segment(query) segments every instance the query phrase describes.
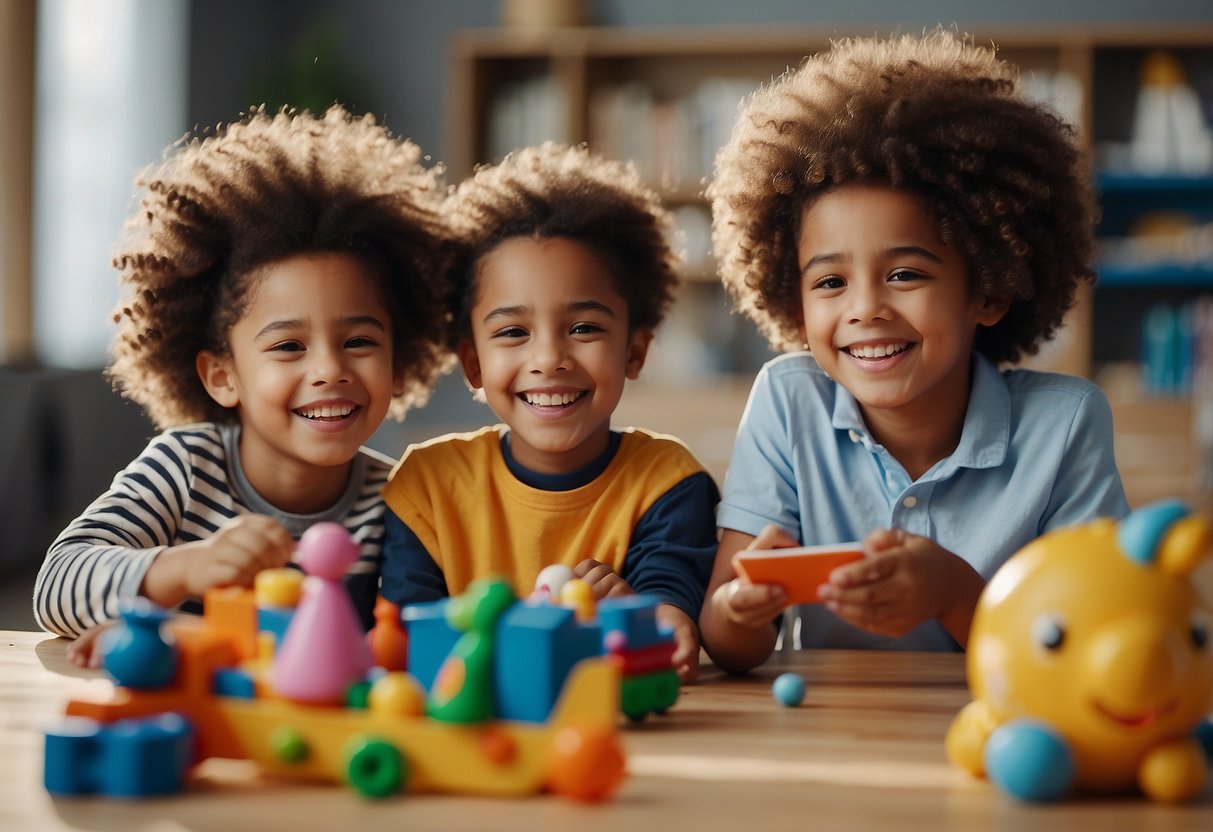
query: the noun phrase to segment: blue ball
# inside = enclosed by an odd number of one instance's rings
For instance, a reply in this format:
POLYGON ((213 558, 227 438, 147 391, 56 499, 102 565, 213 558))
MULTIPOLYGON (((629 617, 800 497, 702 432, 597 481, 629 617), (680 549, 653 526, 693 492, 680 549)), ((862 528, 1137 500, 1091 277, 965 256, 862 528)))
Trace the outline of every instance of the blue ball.
POLYGON ((1074 764, 1070 750, 1064 738, 1049 725, 1036 720, 1020 719, 999 727, 990 736, 986 744, 984 756, 987 773, 990 780, 1018 799, 1035 802, 1055 800, 1069 792, 1074 779, 1074 764))
POLYGON ((775 700, 787 707, 796 707, 802 703, 806 692, 806 684, 803 678, 796 673, 788 672, 782 674, 775 679, 772 686, 772 690, 775 700))

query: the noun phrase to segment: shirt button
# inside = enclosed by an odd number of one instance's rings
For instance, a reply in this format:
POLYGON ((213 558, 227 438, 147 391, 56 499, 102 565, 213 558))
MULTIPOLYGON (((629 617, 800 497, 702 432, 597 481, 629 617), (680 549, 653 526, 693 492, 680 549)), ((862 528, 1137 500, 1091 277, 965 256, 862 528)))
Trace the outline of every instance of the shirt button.
POLYGON ((907 496, 902 502, 903 506, 907 508, 913 508, 917 505, 918 501, 916 497, 912 496, 907 496))
POLYGON ((848 433, 849 437, 853 443, 858 443, 861 441, 861 437, 857 431, 851 429, 848 433))

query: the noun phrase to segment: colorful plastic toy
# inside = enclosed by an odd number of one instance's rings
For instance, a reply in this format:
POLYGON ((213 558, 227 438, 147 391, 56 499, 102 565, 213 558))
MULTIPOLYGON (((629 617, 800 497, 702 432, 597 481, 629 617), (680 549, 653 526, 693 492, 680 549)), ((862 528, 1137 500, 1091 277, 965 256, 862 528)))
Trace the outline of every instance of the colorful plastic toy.
POLYGON ((798 707, 803 701, 806 694, 806 685, 804 679, 797 673, 787 672, 777 676, 772 685, 772 693, 776 701, 786 707, 798 707))
MULTIPOLYGON (((348 538, 326 529, 304 540, 327 550, 321 557, 301 557, 310 574, 296 610, 286 613, 280 604, 291 599, 292 592, 262 596, 274 606, 261 608, 254 591, 229 588, 209 591, 201 623, 177 617, 165 624, 175 644, 175 671, 170 680, 136 688, 119 685, 105 702, 73 700, 61 725, 47 731, 44 782, 50 793, 137 796, 179 791, 193 765, 211 757, 255 760, 268 773, 304 779, 345 781, 366 797, 380 797, 402 791, 438 791, 492 795, 522 795, 548 790, 586 801, 608 797, 624 777, 624 759, 618 736, 620 675, 617 666, 598 652, 571 665, 559 684, 555 705, 537 722, 506 721, 490 712, 454 723, 427 714, 427 694, 420 682, 405 672, 370 668, 366 638, 338 640, 318 651, 313 671, 322 684, 281 689, 284 662, 305 653, 300 635, 307 627, 344 622, 344 611, 306 609, 310 598, 343 608, 348 598, 327 591, 349 549, 348 538), (264 609, 275 609, 289 620, 284 639, 259 629, 264 609), (342 654, 333 645, 346 644, 349 653, 342 654), (353 674, 351 664, 365 669, 353 674)), ((485 634, 515 601, 502 584, 478 586, 468 600, 452 599, 454 622, 467 627, 466 635, 485 634)), ((493 638, 458 651, 465 668, 480 667, 462 676, 460 689, 474 701, 493 702, 493 638), (474 686, 489 692, 476 700, 474 686)), ((159 635, 162 610, 132 611, 136 626, 159 635)), ((426 634, 412 632, 410 651, 426 634)))
POLYGON ((1213 531, 1208 520, 1191 515, 1177 502, 1164 502, 1139 510, 1118 524, 1103 520, 1046 534, 1017 553, 996 573, 979 599, 968 646, 968 680, 975 700, 958 714, 947 734, 947 752, 954 763, 977 776, 986 776, 1016 798, 1033 801, 1057 799, 1075 790, 1106 793, 1138 790, 1156 801, 1183 801, 1198 795, 1206 780, 1207 764, 1200 738, 1213 704, 1213 652, 1208 641, 1212 615, 1190 580, 1193 570, 1213 553, 1213 531))

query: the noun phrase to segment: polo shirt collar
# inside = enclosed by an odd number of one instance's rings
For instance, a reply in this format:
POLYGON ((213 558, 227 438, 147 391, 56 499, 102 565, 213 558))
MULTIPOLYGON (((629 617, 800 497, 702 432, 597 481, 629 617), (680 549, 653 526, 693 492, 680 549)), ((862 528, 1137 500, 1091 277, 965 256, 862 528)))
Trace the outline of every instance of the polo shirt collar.
MULTIPOLYGON (((1005 461, 1010 441, 1011 415, 1011 397, 1004 377, 990 361, 979 353, 973 352, 973 382, 959 445, 945 462, 941 475, 957 468, 972 468, 977 469, 997 467, 1005 461)), ((854 439, 862 442, 870 450, 878 447, 863 420, 858 402, 843 386, 834 384, 835 396, 832 414, 833 429, 846 432, 854 439)))

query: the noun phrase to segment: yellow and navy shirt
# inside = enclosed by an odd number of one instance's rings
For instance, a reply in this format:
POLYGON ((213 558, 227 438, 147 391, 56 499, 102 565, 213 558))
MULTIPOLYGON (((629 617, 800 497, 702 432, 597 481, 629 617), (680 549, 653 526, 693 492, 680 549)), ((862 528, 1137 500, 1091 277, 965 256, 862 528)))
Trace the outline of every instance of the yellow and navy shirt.
POLYGON ((530 593, 540 569, 557 562, 571 566, 589 557, 611 566, 638 592, 649 592, 697 617, 711 571, 716 545, 715 510, 719 492, 710 476, 679 440, 637 429, 614 432, 603 456, 582 470, 565 475, 543 475, 520 467, 509 454, 508 429, 500 425, 469 433, 446 436, 408 448, 384 490, 386 511, 381 594, 400 606, 460 594, 473 579, 490 576, 505 577, 521 597, 530 593))

